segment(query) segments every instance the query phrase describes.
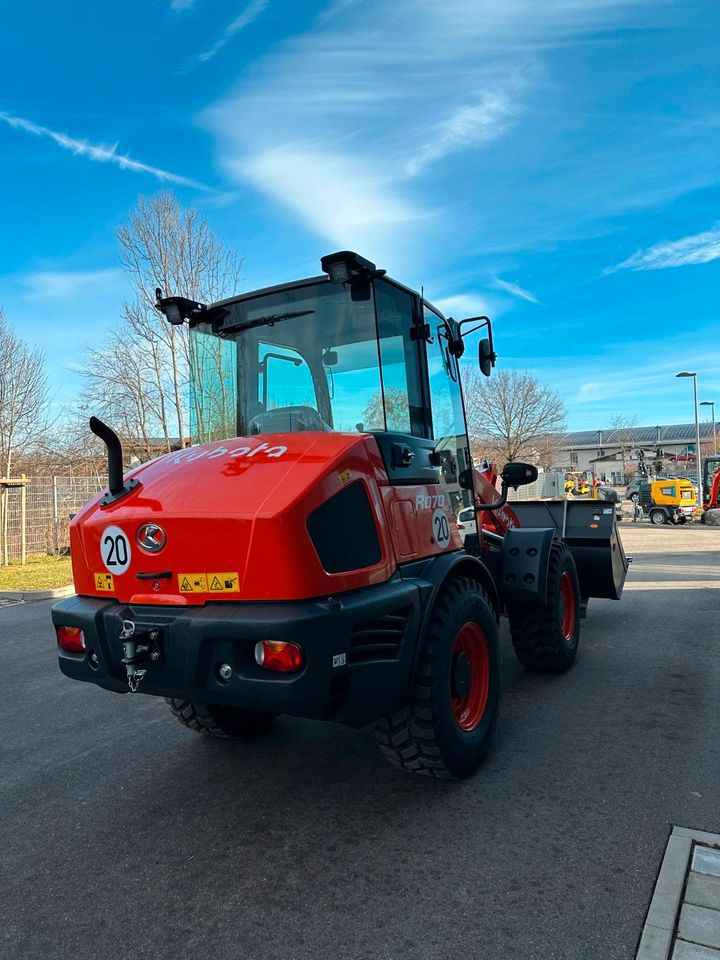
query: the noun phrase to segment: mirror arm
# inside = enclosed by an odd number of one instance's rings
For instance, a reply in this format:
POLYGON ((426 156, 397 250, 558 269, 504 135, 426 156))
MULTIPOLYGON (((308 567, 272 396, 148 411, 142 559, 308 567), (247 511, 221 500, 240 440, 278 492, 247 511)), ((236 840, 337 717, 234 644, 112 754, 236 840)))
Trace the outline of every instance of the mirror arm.
POLYGON ((501 484, 501 496, 499 500, 490 504, 482 504, 476 507, 479 510, 483 510, 492 511, 500 508, 506 504, 510 485, 503 481, 501 484))

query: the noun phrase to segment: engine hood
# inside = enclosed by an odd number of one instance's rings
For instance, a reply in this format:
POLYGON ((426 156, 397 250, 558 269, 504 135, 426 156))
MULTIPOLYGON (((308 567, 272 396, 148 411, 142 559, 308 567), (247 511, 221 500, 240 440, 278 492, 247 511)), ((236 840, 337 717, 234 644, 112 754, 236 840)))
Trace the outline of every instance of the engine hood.
POLYGON ((85 507, 71 523, 71 546, 76 589, 79 593, 112 597, 125 602, 195 604, 220 599, 296 599, 364 585, 369 581, 387 579, 393 568, 390 552, 382 537, 382 507, 377 486, 388 482, 375 440, 367 435, 316 432, 264 435, 215 442, 164 455, 130 474, 141 482, 133 491, 109 506, 101 506, 101 495, 85 507), (307 516, 330 497, 355 481, 365 486, 383 550, 376 570, 365 570, 360 583, 355 573, 331 575, 323 570, 307 531, 307 516), (148 532, 147 524, 159 527, 159 533, 148 532))

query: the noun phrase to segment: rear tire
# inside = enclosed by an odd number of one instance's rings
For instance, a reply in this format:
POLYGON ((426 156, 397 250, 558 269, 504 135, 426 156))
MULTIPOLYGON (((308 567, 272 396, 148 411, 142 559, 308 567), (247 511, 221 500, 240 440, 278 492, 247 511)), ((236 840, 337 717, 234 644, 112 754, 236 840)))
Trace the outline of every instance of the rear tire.
POLYGON ((276 714, 217 705, 199 705, 183 699, 166 699, 171 711, 181 724, 197 732, 220 738, 242 738, 263 732, 270 728, 276 719, 276 714))
POLYGON ((547 600, 543 606, 525 606, 509 610, 509 621, 512 643, 519 662, 529 671, 539 672, 562 673, 571 668, 576 658, 580 634, 581 600, 576 567, 571 553, 565 544, 552 543, 548 567, 547 600))
POLYGON ((375 725, 375 734, 381 752, 393 765, 406 771, 442 779, 455 779, 473 774, 490 749, 496 727, 501 693, 501 660, 496 619, 487 595, 479 583, 469 578, 453 577, 440 589, 423 639, 418 669, 409 705, 375 725))
POLYGON ((651 523, 655 525, 663 525, 667 522, 667 518, 664 512, 659 510, 652 510, 649 515, 651 523))

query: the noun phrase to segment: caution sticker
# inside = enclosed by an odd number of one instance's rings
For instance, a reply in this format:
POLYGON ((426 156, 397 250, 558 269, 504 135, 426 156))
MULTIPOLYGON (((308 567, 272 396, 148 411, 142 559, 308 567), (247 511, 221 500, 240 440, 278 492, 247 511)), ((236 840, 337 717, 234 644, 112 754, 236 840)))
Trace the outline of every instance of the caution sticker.
POLYGON ((112 575, 108 573, 95 573, 94 576, 96 590, 104 592, 114 592, 114 579, 112 575))
POLYGON ((217 592, 221 593, 232 592, 238 592, 239 588, 239 574, 236 572, 217 572, 217 573, 207 573, 208 586, 209 592, 217 592))
POLYGON ((207 578, 205 573, 180 573, 178 576, 178 588, 180 592, 187 593, 208 593, 207 578))
POLYGON ((351 470, 347 469, 339 473, 339 480, 342 485, 346 485, 350 481, 352 477, 351 470))

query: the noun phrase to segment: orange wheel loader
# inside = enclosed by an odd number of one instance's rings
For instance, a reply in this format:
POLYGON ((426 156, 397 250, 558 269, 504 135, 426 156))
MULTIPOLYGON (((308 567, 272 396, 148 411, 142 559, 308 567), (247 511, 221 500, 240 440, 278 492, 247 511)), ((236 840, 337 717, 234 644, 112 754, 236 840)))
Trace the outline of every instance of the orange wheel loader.
POLYGON ((71 678, 93 683, 110 691, 164 697, 181 724, 206 735, 239 738, 264 730, 281 714, 334 721, 358 727, 373 723, 381 751, 397 767, 438 778, 461 778, 474 772, 490 748, 497 722, 501 691, 499 618, 506 614, 516 655, 528 670, 563 672, 575 662, 583 613, 589 596, 619 599, 627 568, 612 509, 591 501, 507 505, 507 491, 537 478, 532 465, 511 463, 502 470, 498 493, 493 470, 476 471, 471 461, 459 366, 467 335, 480 332, 478 363, 487 376, 495 362, 490 321, 482 316, 456 322, 359 255, 345 250, 322 258, 322 275, 237 296, 211 305, 158 293, 158 308, 170 324, 188 324, 191 364, 190 414, 194 446, 162 456, 124 474, 120 441, 110 428, 93 417, 90 427, 108 446, 109 488, 80 511, 70 524, 75 595, 52 609, 61 671, 71 678), (477 512, 476 532, 461 539, 456 517, 470 506, 477 512))

